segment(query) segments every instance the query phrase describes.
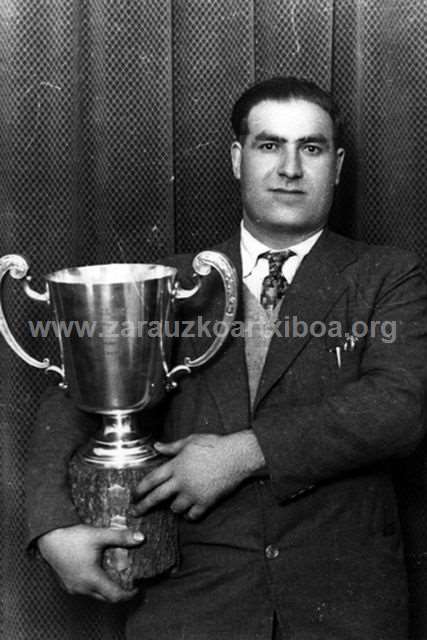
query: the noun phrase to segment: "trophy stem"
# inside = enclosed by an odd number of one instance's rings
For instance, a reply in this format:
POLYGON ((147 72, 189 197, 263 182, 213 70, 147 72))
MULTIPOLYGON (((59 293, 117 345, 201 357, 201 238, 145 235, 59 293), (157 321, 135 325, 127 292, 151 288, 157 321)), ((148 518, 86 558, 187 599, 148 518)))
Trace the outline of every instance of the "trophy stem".
POLYGON ((106 549, 103 556, 103 566, 108 575, 126 589, 132 589, 136 581, 163 573, 176 564, 178 555, 177 540, 177 525, 175 517, 167 505, 160 505, 143 516, 135 517, 130 512, 133 496, 140 481, 166 459, 154 450, 150 436, 140 436, 135 415, 120 412, 103 416, 103 425, 94 438, 76 452, 69 463, 69 472, 73 502, 82 522, 98 527, 127 528, 144 533, 145 541, 140 547, 129 549, 115 547, 106 549))
POLYGON ((102 416, 102 426, 94 438, 90 439, 86 446, 81 451, 81 455, 86 463, 106 468, 120 469, 143 466, 146 461, 151 460, 159 455, 153 447, 151 435, 140 436, 135 414, 120 412, 116 413, 102 416))

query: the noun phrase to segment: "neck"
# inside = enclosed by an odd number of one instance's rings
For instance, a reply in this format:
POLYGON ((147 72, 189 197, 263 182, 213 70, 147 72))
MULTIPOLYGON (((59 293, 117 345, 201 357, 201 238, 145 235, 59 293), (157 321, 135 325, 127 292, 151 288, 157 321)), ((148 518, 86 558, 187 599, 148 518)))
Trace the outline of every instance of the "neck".
POLYGON ((298 232, 280 231, 274 230, 262 229, 258 226, 251 224, 251 222, 244 218, 244 225, 248 232, 255 238, 272 249, 285 249, 288 247, 293 246, 311 237, 320 231, 324 227, 322 226, 310 230, 298 232))

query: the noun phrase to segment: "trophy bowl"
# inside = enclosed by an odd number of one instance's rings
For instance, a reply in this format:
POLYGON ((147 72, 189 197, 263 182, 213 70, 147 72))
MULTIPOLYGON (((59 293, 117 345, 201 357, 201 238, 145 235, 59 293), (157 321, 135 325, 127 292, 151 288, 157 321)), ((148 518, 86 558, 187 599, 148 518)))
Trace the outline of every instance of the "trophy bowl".
POLYGON ((110 548, 104 552, 103 565, 108 574, 125 589, 133 588, 135 581, 161 574, 176 564, 178 556, 176 518, 167 505, 163 505, 140 517, 134 517, 129 513, 134 489, 143 477, 164 460, 153 447, 152 435, 141 425, 137 415, 141 410, 161 404, 166 392, 177 387, 177 377, 207 363, 218 351, 226 339, 234 319, 237 305, 237 277, 234 267, 225 255, 213 251, 203 251, 193 259, 195 286, 187 290, 180 287, 177 271, 174 267, 152 264, 111 264, 77 267, 56 271, 45 276, 46 290, 40 293, 31 289, 28 262, 20 255, 7 255, 0 259, 0 331, 11 348, 29 365, 60 375, 60 385, 80 410, 101 415, 101 425, 96 435, 74 454, 68 467, 72 499, 82 522, 100 527, 129 528, 143 532, 146 540, 140 547, 132 549, 110 548), (193 360, 187 356, 182 363, 170 368, 173 334, 169 329, 173 321, 176 301, 190 298, 199 291, 204 277, 210 273, 212 267, 220 274, 224 288, 225 302, 221 333, 215 337, 206 352, 193 360), (51 305, 61 359, 60 366, 52 365, 48 359, 38 360, 29 355, 16 341, 7 323, 3 309, 3 282, 6 274, 23 281, 24 290, 30 298, 51 305))

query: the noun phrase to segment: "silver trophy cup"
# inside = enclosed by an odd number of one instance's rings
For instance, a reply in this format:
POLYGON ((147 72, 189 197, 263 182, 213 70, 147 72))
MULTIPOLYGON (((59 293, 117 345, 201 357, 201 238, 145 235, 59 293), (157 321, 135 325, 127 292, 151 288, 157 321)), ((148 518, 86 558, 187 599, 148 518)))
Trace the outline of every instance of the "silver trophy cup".
POLYGON ((111 577, 126 588, 132 588, 135 580, 160 574, 172 567, 177 561, 176 520, 167 506, 155 509, 143 517, 135 518, 129 514, 133 490, 144 475, 163 461, 153 446, 151 434, 141 427, 137 413, 162 401, 166 391, 176 387, 178 377, 205 363, 216 354, 226 339, 235 316, 237 301, 237 277, 233 265, 223 254, 205 250, 194 258, 195 286, 187 291, 179 285, 176 268, 149 264, 114 264, 78 267, 57 271, 46 276, 46 291, 40 294, 31 288, 27 261, 20 255, 7 255, 0 259, 0 330, 9 346, 29 365, 59 374, 62 386, 70 395, 77 407, 84 411, 102 415, 101 426, 98 433, 72 457, 69 469, 72 498, 83 522, 93 525, 141 530, 147 539, 139 549, 109 549, 104 554, 104 567, 111 577), (183 362, 171 368, 170 359, 173 332, 175 302, 195 295, 202 285, 203 277, 209 274, 212 267, 219 272, 224 286, 225 302, 220 334, 214 337, 210 346, 204 354, 194 359, 186 357, 183 362), (3 309, 3 290, 4 276, 9 273, 14 279, 22 279, 25 291, 30 298, 51 305, 60 346, 61 364, 55 367, 48 359, 40 361, 29 355, 16 341, 7 323, 3 309))

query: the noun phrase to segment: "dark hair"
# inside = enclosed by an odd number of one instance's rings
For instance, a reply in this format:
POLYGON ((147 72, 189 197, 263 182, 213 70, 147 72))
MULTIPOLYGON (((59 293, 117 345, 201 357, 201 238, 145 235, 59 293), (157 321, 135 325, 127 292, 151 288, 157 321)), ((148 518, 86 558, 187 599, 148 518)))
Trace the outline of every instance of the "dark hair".
POLYGON ((248 88, 238 99, 234 105, 231 118, 233 130, 237 140, 248 134, 248 118, 250 110, 256 105, 264 100, 287 101, 294 99, 301 99, 316 104, 330 115, 333 125, 333 135, 335 144, 339 145, 341 138, 341 119, 338 108, 330 94, 322 89, 315 83, 306 79, 293 77, 284 77, 278 76, 257 83, 248 88))

